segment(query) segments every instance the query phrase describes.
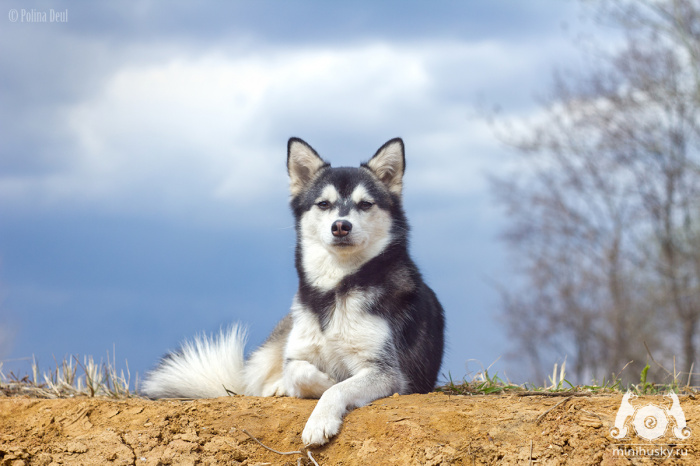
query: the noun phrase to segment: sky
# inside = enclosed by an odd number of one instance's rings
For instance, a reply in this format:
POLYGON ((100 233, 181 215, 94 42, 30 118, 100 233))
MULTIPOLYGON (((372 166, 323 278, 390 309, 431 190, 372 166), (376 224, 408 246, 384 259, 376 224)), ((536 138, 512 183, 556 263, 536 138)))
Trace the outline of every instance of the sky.
POLYGON ((132 383, 185 338, 237 322, 249 325, 249 351, 259 345, 289 308, 298 282, 292 261, 295 241, 286 170, 286 142, 291 135, 304 139, 336 167, 366 162, 387 139, 403 137, 406 148, 404 206, 411 224, 411 253, 447 312, 447 349, 441 373, 456 380, 473 377, 483 366, 515 380, 529 377, 508 354, 514 348, 499 317, 498 283, 507 287, 514 268, 498 235, 507 221, 489 189, 488 177, 504 172, 514 154, 498 140, 486 117, 497 107, 504 118, 527 118, 538 113, 538 95, 546 94, 554 70, 577 62, 576 37, 582 28, 581 5, 567 0, 411 1, 238 1, 226 2, 144 1, 80 2, 0 1, 0 253, 0 357, 4 373, 27 374, 33 356, 44 370, 70 355, 114 358, 119 368, 129 367, 132 383))

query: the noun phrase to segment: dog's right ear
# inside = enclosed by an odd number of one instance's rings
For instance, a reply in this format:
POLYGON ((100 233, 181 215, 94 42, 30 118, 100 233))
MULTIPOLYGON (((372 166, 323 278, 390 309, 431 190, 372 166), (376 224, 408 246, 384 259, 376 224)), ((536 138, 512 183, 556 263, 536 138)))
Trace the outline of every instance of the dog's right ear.
POLYGON ((405 164, 404 145, 402 139, 398 138, 394 138, 383 145, 371 159, 367 163, 362 165, 371 170, 388 189, 392 193, 401 196, 402 188, 402 179, 405 169, 405 164))
POLYGON ((292 137, 288 142, 287 165, 288 171, 290 178, 290 190, 293 197, 298 195, 309 182, 314 179, 319 170, 330 165, 317 154, 314 149, 301 139, 292 137))

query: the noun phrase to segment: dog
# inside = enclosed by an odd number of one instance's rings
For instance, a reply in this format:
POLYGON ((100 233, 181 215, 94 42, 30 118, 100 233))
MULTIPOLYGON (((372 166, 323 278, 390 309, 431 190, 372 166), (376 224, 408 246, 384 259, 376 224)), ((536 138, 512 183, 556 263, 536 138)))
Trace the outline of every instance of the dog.
POLYGON ((278 324, 265 342, 244 361, 245 330, 236 325, 214 337, 199 336, 184 343, 178 351, 166 355, 147 377, 142 389, 152 398, 196 398, 224 396, 231 393, 259 396, 288 396, 319 399, 302 432, 302 442, 309 447, 322 445, 339 432, 347 411, 393 394, 425 393, 434 390, 444 351, 444 311, 435 294, 424 282, 408 251, 408 224, 402 205, 402 185, 405 166, 404 143, 399 137, 386 142, 369 161, 357 167, 332 167, 309 145, 299 138, 290 138, 287 149, 287 167, 290 180, 291 204, 297 237, 295 257, 299 286, 289 312, 278 324))

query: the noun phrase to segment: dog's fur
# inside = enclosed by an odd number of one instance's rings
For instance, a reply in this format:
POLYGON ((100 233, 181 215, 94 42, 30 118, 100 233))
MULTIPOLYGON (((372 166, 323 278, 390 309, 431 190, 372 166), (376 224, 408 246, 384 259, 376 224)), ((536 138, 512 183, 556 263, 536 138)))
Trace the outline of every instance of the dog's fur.
POLYGON ((434 388, 442 359, 444 324, 443 310, 434 293, 423 281, 408 253, 408 226, 402 206, 402 181, 405 165, 403 140, 393 139, 384 144, 370 160, 357 168, 333 168, 302 140, 293 137, 288 143, 287 167, 290 178, 291 206, 295 220, 297 239, 295 262, 299 278, 299 289, 293 300, 290 313, 280 321, 265 343, 244 362, 245 333, 235 326, 215 339, 199 337, 164 358, 144 383, 144 390, 150 397, 212 397, 226 395, 227 390, 241 394, 264 396, 284 395, 305 398, 320 398, 301 435, 305 445, 322 445, 340 430, 343 417, 349 410, 394 393, 426 393, 434 388))

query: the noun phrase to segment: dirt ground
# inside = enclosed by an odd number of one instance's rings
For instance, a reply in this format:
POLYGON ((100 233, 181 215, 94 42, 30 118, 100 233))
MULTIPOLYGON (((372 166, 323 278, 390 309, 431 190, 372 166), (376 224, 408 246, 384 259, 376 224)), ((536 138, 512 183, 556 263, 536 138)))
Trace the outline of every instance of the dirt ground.
MULTIPOLYGON (((688 440, 680 441, 673 436, 670 423, 666 434, 651 445, 633 434, 624 441, 615 440, 610 433, 622 398, 622 394, 587 396, 549 396, 491 395, 460 396, 433 393, 426 395, 393 396, 354 411, 347 416, 341 433, 326 446, 309 450, 320 465, 548 464, 700 464, 700 401, 688 396, 679 397, 691 434, 688 440), (673 458, 651 458, 643 453, 669 454, 658 446, 675 447, 673 458), (623 457, 614 453, 621 442, 639 456, 623 457)), ((0 398, 0 465, 114 464, 131 465, 256 465, 311 464, 300 440, 301 431, 315 404, 313 399, 233 397, 190 401, 128 399, 116 400, 89 398, 57 399, 50 400, 20 397, 0 398), (247 431, 266 445, 280 451, 303 450, 303 454, 281 455, 265 450, 242 431, 247 431)), ((663 405, 661 395, 636 399, 663 405)))

